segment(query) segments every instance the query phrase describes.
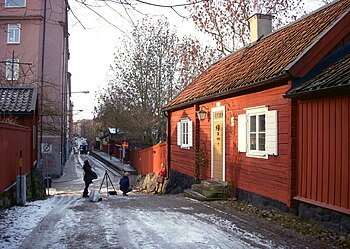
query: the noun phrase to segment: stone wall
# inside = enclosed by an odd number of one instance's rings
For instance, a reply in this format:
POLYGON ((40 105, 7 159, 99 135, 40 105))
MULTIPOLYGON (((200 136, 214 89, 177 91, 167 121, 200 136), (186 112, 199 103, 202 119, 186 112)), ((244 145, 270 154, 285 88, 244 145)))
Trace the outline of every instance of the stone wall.
POLYGON ((169 178, 166 186, 165 187, 165 193, 168 194, 177 194, 181 193, 186 189, 187 189, 191 188, 192 184, 196 183, 194 178, 179 172, 172 170, 170 170, 169 174, 169 178))
POLYGON ((345 214, 334 211, 305 203, 301 203, 299 204, 298 213, 299 217, 303 218, 304 219, 316 221, 317 223, 321 223, 321 225, 327 228, 341 232, 345 232, 349 233, 350 231, 350 216, 345 214))
MULTIPOLYGON (((28 201, 32 201, 40 199, 45 199, 46 195, 45 188, 41 171, 34 169, 26 178, 26 194, 27 192, 26 200, 28 201)), ((12 206, 16 205, 16 184, 15 184, 8 189, 0 194, 0 209, 8 208, 12 206)))

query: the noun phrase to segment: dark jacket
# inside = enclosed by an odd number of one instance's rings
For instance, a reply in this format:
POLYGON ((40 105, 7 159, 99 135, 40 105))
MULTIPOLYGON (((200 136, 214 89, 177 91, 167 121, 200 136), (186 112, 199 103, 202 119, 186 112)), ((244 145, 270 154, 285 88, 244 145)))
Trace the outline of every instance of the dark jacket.
POLYGON ((125 191, 130 187, 129 178, 129 177, 124 175, 120 180, 119 182, 120 188, 121 191, 125 191))
POLYGON ((85 174, 84 175, 84 179, 83 177, 84 182, 89 183, 89 184, 92 183, 92 180, 97 178, 97 176, 95 172, 93 172, 91 166, 88 164, 84 164, 83 169, 85 174))

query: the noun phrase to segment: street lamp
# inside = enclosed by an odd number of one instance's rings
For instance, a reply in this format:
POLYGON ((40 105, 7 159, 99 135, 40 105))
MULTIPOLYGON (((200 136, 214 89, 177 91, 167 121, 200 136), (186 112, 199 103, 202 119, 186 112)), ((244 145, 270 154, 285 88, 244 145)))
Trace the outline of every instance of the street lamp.
POLYGON ((87 94, 91 92, 88 91, 77 91, 75 92, 71 92, 71 94, 76 93, 82 93, 87 94))

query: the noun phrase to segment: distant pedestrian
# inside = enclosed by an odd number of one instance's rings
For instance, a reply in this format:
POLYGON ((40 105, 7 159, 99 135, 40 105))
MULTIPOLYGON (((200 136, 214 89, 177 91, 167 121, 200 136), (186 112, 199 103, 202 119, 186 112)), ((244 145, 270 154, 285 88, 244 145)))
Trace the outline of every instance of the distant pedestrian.
POLYGON ((164 182, 166 175, 166 168, 164 164, 162 163, 161 165, 161 169, 157 176, 157 185, 155 191, 154 195, 155 194, 159 193, 157 192, 162 192, 162 190, 164 182))
POLYGON ((83 180, 85 183, 85 187, 83 193, 83 197, 89 197, 88 193, 88 189, 90 184, 93 183, 92 180, 97 179, 97 175, 92 169, 91 165, 90 165, 88 160, 85 160, 84 163, 83 168, 84 172, 84 176, 83 180))
POLYGON ((123 196, 127 196, 127 193, 132 191, 132 187, 131 189, 130 184, 129 178, 130 174, 129 172, 125 172, 123 177, 121 178, 119 182, 120 188, 120 189, 123 193, 123 196))

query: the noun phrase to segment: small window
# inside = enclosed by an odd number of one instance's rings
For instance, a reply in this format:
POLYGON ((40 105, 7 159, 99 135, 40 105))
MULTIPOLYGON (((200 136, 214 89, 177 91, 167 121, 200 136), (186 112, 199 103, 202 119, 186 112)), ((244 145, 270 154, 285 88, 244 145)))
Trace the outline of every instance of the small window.
POLYGON ((6 79, 9 80, 18 80, 19 76, 19 60, 17 59, 11 60, 13 59, 7 59, 6 62, 6 79))
POLYGON ((7 43, 20 43, 20 24, 8 24, 8 30, 7 43))
POLYGON ((193 140, 192 132, 193 128, 192 127, 192 121, 191 121, 188 119, 182 119, 177 125, 177 133, 178 131, 177 137, 178 139, 177 144, 182 148, 189 148, 193 146, 193 143, 192 138, 193 140))
POLYGON ((25 7, 25 0, 5 0, 5 7, 25 7))
POLYGON ((250 126, 249 133, 249 150, 253 152, 265 152, 265 114, 250 114, 249 117, 249 128, 250 126))
POLYGON ((278 144, 277 137, 278 139, 277 120, 277 110, 268 111, 268 108, 264 106, 260 107, 246 108, 246 114, 238 115, 238 150, 241 152, 246 152, 247 156, 259 157, 268 158, 268 155, 277 155, 278 144))

